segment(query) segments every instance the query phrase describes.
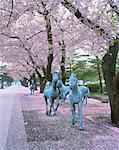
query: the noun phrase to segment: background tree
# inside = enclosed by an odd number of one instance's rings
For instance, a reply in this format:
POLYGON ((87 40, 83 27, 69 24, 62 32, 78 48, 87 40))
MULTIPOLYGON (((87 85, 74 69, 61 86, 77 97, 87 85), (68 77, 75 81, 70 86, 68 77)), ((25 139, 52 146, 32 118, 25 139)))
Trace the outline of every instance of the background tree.
POLYGON ((34 0, 26 1, 13 0, 9 1, 5 0, 6 1, 1 1, 0 14, 1 14, 0 23, 0 51, 2 51, 2 60, 5 60, 5 55, 9 64, 12 63, 11 67, 14 68, 18 63, 18 59, 21 64, 15 71, 11 71, 13 76, 19 77, 19 71, 21 70, 23 77, 25 73, 29 76, 36 72, 43 76, 48 80, 50 79, 50 72, 55 68, 60 69, 61 53, 58 53, 60 49, 59 40, 60 42, 63 40, 65 44, 66 53, 66 63, 68 57, 72 57, 76 50, 80 48, 94 54, 99 57, 102 56, 103 59, 102 64, 103 73, 107 89, 107 92, 110 100, 111 112, 111 118, 112 122, 117 124, 119 121, 119 107, 118 86, 116 86, 118 81, 118 73, 116 73, 116 62, 118 54, 119 40, 119 20, 118 1, 106 0, 102 1, 98 0, 97 1, 83 0, 77 1, 79 0, 48 0, 32 1, 34 0), (60 21, 60 27, 64 30, 63 35, 63 39, 57 24, 55 24, 54 18, 60 21), (96 48, 92 48, 92 46, 95 42, 95 46, 96 48), (8 54, 13 57, 8 57, 8 54), (28 70, 31 70, 30 75, 28 70), (23 67, 24 63, 26 67, 23 67))

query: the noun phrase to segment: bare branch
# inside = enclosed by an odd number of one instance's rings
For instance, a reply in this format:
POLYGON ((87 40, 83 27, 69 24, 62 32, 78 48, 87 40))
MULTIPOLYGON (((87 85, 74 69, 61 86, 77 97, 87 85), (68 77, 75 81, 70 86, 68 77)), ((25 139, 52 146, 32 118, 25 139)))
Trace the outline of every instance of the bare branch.
POLYGON ((10 14, 8 22, 7 27, 9 27, 10 22, 13 12, 14 4, 13 0, 12 0, 11 5, 12 5, 11 8, 10 14))
POLYGON ((19 40, 21 39, 17 36, 11 36, 7 34, 2 32, 1 34, 5 36, 13 39, 17 39, 19 40))
POLYGON ((113 0, 109 0, 109 3, 114 12, 119 16, 119 10, 117 6, 115 4, 113 0))
POLYGON ((27 38, 26 41, 27 41, 37 35, 45 31, 46 30, 41 30, 43 31, 40 31, 27 38))
POLYGON ((77 9, 69 2, 67 1, 69 0, 65 0, 61 2, 63 6, 64 6, 72 13, 85 25, 89 27, 90 29, 94 30, 97 34, 101 36, 102 35, 105 39, 105 37, 109 37, 108 34, 107 32, 106 34, 106 31, 98 25, 93 22, 89 19, 83 16, 81 12, 77 9))

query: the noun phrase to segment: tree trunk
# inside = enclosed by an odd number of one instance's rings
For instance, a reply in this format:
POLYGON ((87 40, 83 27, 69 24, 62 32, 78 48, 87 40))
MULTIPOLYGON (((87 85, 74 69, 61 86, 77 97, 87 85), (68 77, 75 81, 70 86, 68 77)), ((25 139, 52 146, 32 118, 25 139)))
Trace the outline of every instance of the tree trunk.
POLYGON ((115 123, 118 127, 119 125, 119 72, 118 72, 115 77, 113 81, 113 91, 112 95, 111 99, 112 97, 111 106, 111 117, 112 123, 115 123))
POLYGON ((22 82, 21 82, 23 86, 28 87, 28 79, 24 78, 22 82))
POLYGON ((48 63, 47 64, 45 77, 47 81, 52 81, 51 69, 52 65, 53 58, 53 54, 49 54, 48 59, 48 63))
POLYGON ((109 47, 109 51, 107 52, 103 58, 102 66, 103 72, 103 74, 107 90, 108 96, 109 96, 111 111, 111 119, 112 123, 117 124, 118 124, 119 120, 119 98, 118 94, 119 96, 118 81, 118 73, 116 76, 116 61, 119 48, 119 39, 117 39, 114 41, 114 45, 110 45, 109 47))
POLYGON ((61 70, 61 78, 63 83, 65 84, 66 80, 66 76, 65 67, 65 44, 63 39, 62 42, 59 42, 60 47, 61 45, 62 56, 60 64, 61 70))
POLYGON ((34 82, 34 87, 36 91, 37 89, 37 82, 35 74, 35 72, 32 77, 32 78, 34 82))
POLYGON ((42 16, 43 15, 44 18, 46 23, 46 30, 47 34, 48 48, 47 64, 46 68, 45 77, 47 81, 51 81, 52 76, 51 75, 51 70, 53 59, 53 42, 52 33, 52 29, 51 25, 50 16, 48 11, 46 7, 46 4, 42 1, 40 1, 40 3, 42 6, 43 11, 39 10, 41 9, 39 7, 38 14, 39 12, 42 16))
POLYGON ((44 91, 46 81, 44 77, 41 77, 40 80, 40 93, 43 93, 44 91))
POLYGON ((44 8, 44 13, 45 11, 44 17, 46 24, 47 37, 48 43, 48 56, 47 61, 48 59, 46 70, 46 79, 49 81, 53 80, 52 79, 51 73, 51 69, 53 60, 53 42, 52 33, 52 29, 51 24, 50 17, 47 10, 46 9, 45 5, 42 3, 42 4, 44 8))
POLYGON ((45 86, 46 80, 44 76, 43 78, 39 72, 38 73, 37 67, 35 70, 38 76, 39 81, 40 85, 40 93, 43 93, 45 86))
POLYGON ((103 89, 102 80, 100 68, 99 60, 98 56, 96 56, 97 62, 97 67, 98 73, 100 84, 100 92, 103 93, 103 89))

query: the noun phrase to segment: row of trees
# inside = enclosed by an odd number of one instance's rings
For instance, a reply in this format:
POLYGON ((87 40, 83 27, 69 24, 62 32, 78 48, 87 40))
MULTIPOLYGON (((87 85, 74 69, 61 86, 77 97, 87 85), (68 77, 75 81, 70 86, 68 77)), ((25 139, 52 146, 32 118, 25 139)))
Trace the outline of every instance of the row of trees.
POLYGON ((85 81, 84 83, 84 85, 86 81, 90 81, 94 82, 95 80, 95 82, 99 81, 100 92, 103 93, 103 84, 102 69, 101 65, 102 61, 97 57, 99 56, 91 56, 87 54, 88 55, 83 55, 75 54, 74 57, 73 65, 72 70, 74 72, 77 74, 79 80, 85 81))
POLYGON ((111 116, 112 122, 117 124, 119 121, 119 89, 118 85, 119 80, 119 76, 116 72, 116 62, 118 53, 119 45, 119 8, 118 10, 119 5, 118 0, 104 0, 100 1, 80 0, 41 0, 37 1, 31 0, 23 0, 25 1, 15 0, 4 1, 0 0, 0 12, 1 16, 0 25, 0 34, 1 60, 9 62, 8 70, 10 74, 17 78, 21 77, 30 79, 36 73, 42 85, 42 81, 51 80, 51 70, 57 69, 61 69, 62 79, 64 83, 66 79, 65 74, 65 66, 67 58, 71 58, 73 54, 75 49, 81 48, 88 51, 93 54, 98 58, 96 59, 102 59, 102 64, 103 74, 105 81, 108 95, 110 100, 111 112, 111 116))

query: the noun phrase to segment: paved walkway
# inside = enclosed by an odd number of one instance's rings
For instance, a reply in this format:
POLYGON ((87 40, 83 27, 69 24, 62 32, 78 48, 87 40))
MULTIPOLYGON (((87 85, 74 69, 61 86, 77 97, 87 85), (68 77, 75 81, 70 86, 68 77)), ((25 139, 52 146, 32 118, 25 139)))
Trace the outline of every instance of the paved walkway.
POLYGON ((10 87, 0 91, 0 150, 26 150, 28 149, 27 140, 25 132, 25 130, 23 118, 20 102, 20 94, 22 94, 24 90, 21 86, 21 88, 16 86, 11 86, 13 87, 10 87))
POLYGON ((13 103, 14 97, 12 94, 5 90, 4 92, 2 91, 1 90, 0 97, 0 150, 4 150, 6 147, 6 143, 8 132, 9 127, 11 118, 12 107, 13 103))
POLYGON ((109 117, 110 113, 110 108, 108 103, 104 104, 97 100, 89 99, 87 106, 83 105, 83 119, 85 131, 83 133, 78 130, 78 123, 73 129, 70 125, 71 115, 70 107, 68 101, 64 104, 60 105, 57 115, 53 117, 48 117, 44 114, 45 110, 45 104, 43 99, 43 95, 36 92, 35 95, 30 96, 27 88, 21 87, 13 86, 6 89, 0 91, 0 150, 54 150, 58 149, 63 150, 85 150, 83 149, 90 150, 115 150, 119 149, 119 134, 118 129, 107 125, 102 125, 105 124, 98 120, 99 122, 95 121, 96 116, 101 118, 98 119, 102 119, 101 117, 106 116, 109 117))

